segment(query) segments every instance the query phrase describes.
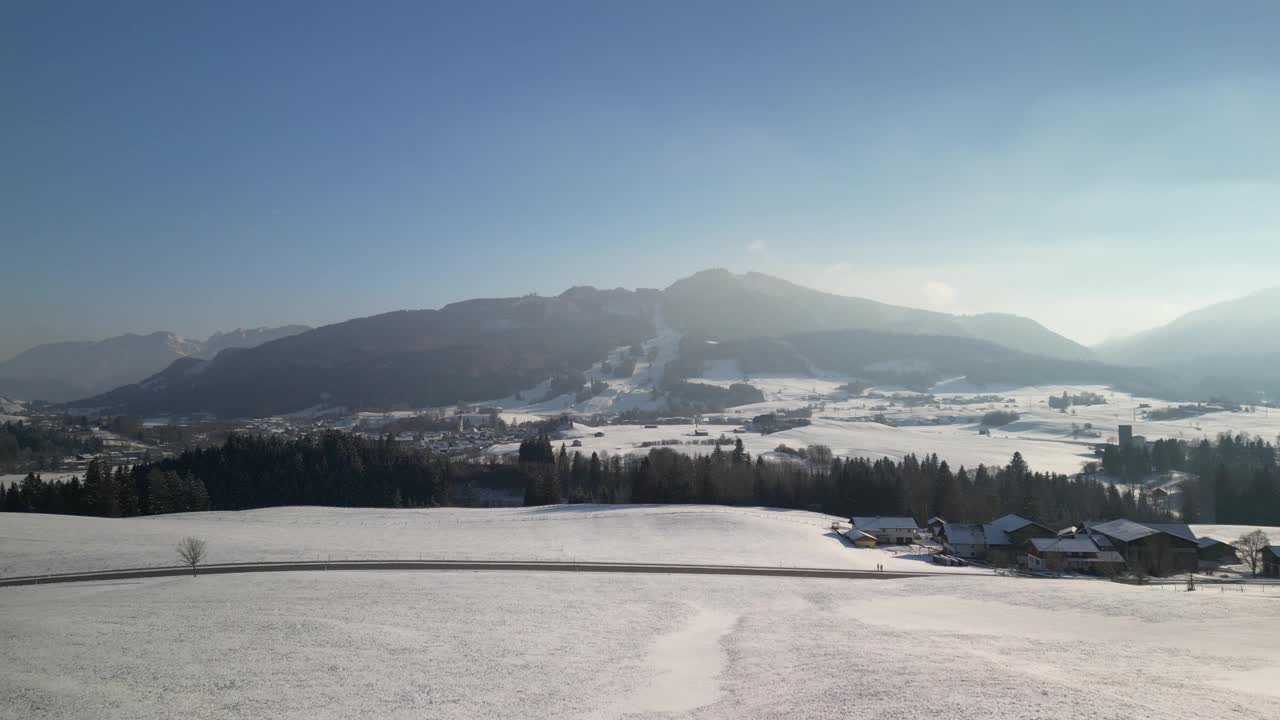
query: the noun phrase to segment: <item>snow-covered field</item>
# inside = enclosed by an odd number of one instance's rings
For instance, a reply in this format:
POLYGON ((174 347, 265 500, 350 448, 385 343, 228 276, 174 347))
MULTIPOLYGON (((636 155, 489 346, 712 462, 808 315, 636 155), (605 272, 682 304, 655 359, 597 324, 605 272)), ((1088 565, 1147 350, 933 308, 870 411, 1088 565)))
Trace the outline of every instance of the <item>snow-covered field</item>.
MULTIPOLYGON (((738 425, 705 426, 712 436, 742 437, 752 454, 769 453, 782 443, 796 449, 811 444, 829 445, 837 455, 900 458, 908 454, 936 453, 953 466, 1006 465, 1014 452, 1021 452, 1035 470, 1077 473, 1087 461, 1096 460, 1092 447, 1116 440, 1118 424, 1133 424, 1135 433, 1151 439, 1172 438, 1194 441, 1227 432, 1253 434, 1274 441, 1280 434, 1280 411, 1220 412, 1174 421, 1145 421, 1141 415, 1148 410, 1169 407, 1171 403, 1122 393, 1102 386, 1019 386, 975 387, 959 377, 933 387, 934 405, 911 406, 903 398, 922 395, 898 388, 872 388, 867 395, 849 396, 837 389, 850 379, 820 374, 814 377, 744 376, 728 365, 714 367, 693 381, 725 386, 747 380, 765 393, 766 401, 737 407, 715 415, 745 422, 758 414, 809 407, 814 415, 811 426, 768 435, 755 433, 731 434, 738 425), (1106 397, 1107 404, 1075 407, 1065 413, 1047 406, 1049 396, 1090 392, 1106 397), (979 435, 981 417, 991 410, 1012 410, 1021 414, 1018 422, 991 429, 991 436, 979 435)), ((693 444, 692 426, 659 426, 620 425, 597 428, 582 426, 559 437, 566 443, 579 438, 584 452, 630 453, 646 451, 643 444, 675 439, 685 443, 672 448, 694 454, 711 451, 709 447, 693 444), (606 433, 603 438, 591 437, 596 430, 606 433)), ((605 394, 575 406, 562 401, 553 408, 535 404, 522 411, 547 417, 565 412, 613 412, 612 398, 623 390, 612 386, 605 394)), ((515 444, 491 447, 491 453, 514 453, 515 444)), ((620 384, 647 392, 648 381, 636 388, 630 379, 620 384)))
POLYGON ((1196 524, 1190 526, 1197 537, 1210 537, 1230 544, 1242 536, 1255 530, 1260 530, 1269 536, 1272 545, 1280 545, 1280 527, 1243 525, 1224 525, 1196 524))
POLYGON ((794 510, 687 505, 630 506, 564 505, 534 508, 409 510, 293 507, 234 512, 193 513, 117 519, 31 514, 4 514, 0 520, 0 577, 178 564, 174 547, 183 536, 192 535, 208 540, 210 562, 364 559, 549 560, 760 565, 873 570, 880 563, 888 571, 986 572, 975 569, 935 566, 924 557, 886 550, 850 548, 830 531, 833 516, 794 510))
MULTIPOLYGON (((48 481, 60 480, 65 481, 82 474, 83 473, 63 472, 59 471, 57 472, 37 472, 41 479, 48 481)), ((0 488, 11 485, 18 486, 26 477, 28 473, 15 473, 13 474, 0 474, 0 488)))
POLYGON ((0 719, 301 718, 765 718, 792 719, 841 717, 1050 718, 1280 719, 1280 625, 1275 622, 1280 595, 1177 591, 1090 581, 1043 581, 989 576, 847 581, 736 577, 430 572, 317 572, 186 577, 0 589, 0 637, 4 637, 6 661, 0 668, 0 719))
MULTIPOLYGON (((911 426, 893 427, 873 422, 814 419, 810 425, 767 435, 753 432, 733 433, 741 425, 703 425, 709 437, 695 437, 693 425, 661 425, 653 429, 638 425, 612 425, 595 428, 575 423, 575 430, 561 432, 554 442, 567 444, 577 439, 582 446, 570 448, 587 454, 595 452, 613 455, 643 452, 665 441, 677 440, 682 444, 663 446, 689 454, 709 454, 714 448, 700 442, 724 435, 731 440, 741 438, 745 447, 753 456, 773 452, 781 444, 797 450, 815 444, 828 445, 837 456, 900 459, 909 454, 935 453, 954 467, 1002 466, 1008 463, 1015 452, 1021 452, 1037 471, 1078 472, 1084 462, 1095 459, 1089 443, 1062 438, 1025 437, 997 429, 990 437, 979 435, 977 423, 947 426, 911 426), (593 437, 597 431, 604 433, 603 437, 593 437)), ((513 454, 518 451, 518 444, 495 445, 487 451, 493 454, 513 454)))

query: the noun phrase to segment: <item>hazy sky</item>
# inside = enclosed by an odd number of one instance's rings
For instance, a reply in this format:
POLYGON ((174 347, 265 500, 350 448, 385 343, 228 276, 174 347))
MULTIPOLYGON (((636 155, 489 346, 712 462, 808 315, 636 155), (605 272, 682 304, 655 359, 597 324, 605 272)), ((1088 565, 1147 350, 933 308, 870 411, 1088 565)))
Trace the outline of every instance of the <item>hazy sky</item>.
POLYGON ((0 7, 0 358, 38 341, 168 329, 193 336, 238 326, 329 322, 403 307, 432 307, 468 297, 558 292, 574 284, 659 287, 707 266, 769 272, 822 289, 955 312, 1018 311, 1084 343, 1160 323, 1199 305, 1280 283, 1280 3, 1073 3, 651 2, 516 3, 120 2, 9 2, 0 7))

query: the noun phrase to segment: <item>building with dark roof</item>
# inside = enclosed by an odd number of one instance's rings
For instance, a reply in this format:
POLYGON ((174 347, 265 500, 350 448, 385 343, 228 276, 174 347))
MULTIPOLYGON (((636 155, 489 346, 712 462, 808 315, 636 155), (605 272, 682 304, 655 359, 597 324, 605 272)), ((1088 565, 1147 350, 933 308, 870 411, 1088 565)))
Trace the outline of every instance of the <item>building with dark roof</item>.
POLYGON ((1264 552, 1263 559, 1262 575, 1274 578, 1280 578, 1280 545, 1269 546, 1264 552))
POLYGON ((920 529, 914 518, 901 516, 889 517, 877 516, 873 517, 861 516, 855 516, 850 518, 853 528, 875 536, 881 544, 905 545, 919 542, 918 534, 920 529))
POLYGON ((1198 554, 1201 566, 1213 567, 1225 564, 1234 564, 1240 561, 1234 546, 1211 537, 1203 537, 1198 539, 1198 554))
POLYGON ((1034 538, 1027 541, 1027 567, 1032 570, 1062 571, 1067 570, 1097 574, 1108 574, 1124 568, 1124 559, 1119 553, 1111 549, 1101 548, 1093 539, 1086 535, 1034 538))
POLYGON ((1115 550, 1123 557, 1129 570, 1159 576, 1196 571, 1199 566, 1199 541, 1186 524, 1141 523, 1124 519, 1098 523, 1086 523, 1084 532, 1102 548, 1115 550))
POLYGON ((958 557, 982 561, 998 566, 1015 566, 1025 561, 1025 543, 1032 538, 1052 538, 1057 534, 1043 525, 1014 514, 1009 514, 988 523, 965 524, 947 523, 943 525, 939 534, 939 539, 948 553, 958 557))

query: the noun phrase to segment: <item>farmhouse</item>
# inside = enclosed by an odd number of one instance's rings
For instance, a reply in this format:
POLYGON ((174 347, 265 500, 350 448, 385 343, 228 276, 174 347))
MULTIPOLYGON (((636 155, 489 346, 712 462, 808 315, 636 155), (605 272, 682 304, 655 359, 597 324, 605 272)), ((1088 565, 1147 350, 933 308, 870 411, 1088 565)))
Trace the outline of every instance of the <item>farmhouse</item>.
POLYGON ((854 546, 861 548, 873 548, 878 545, 878 541, 875 535, 857 529, 851 528, 843 533, 854 546))
POLYGON ((1121 519, 1099 523, 1085 522, 1085 533, 1102 549, 1116 550, 1123 557, 1130 570, 1145 572, 1152 575, 1163 576, 1197 570, 1199 565, 1199 542, 1186 524, 1166 524, 1144 523, 1121 519))
POLYGON ((1008 566, 1024 561, 1026 542, 1033 538, 1053 538, 1056 534, 1048 528, 1038 523, 1014 514, 1010 514, 987 523, 977 524, 964 524, 946 523, 942 525, 939 537, 948 553, 957 557, 981 560, 995 565, 1008 566))
POLYGON ((854 529, 874 536, 880 544, 902 545, 917 542, 917 535, 920 529, 914 519, 910 517, 865 517, 853 516, 850 521, 854 529))
POLYGON ((1264 552, 1263 575, 1267 577, 1280 578, 1280 545, 1268 547, 1264 552))
POLYGON ((1104 574, 1122 569, 1124 565, 1123 557, 1113 550, 1102 550, 1088 535, 1046 538, 1036 537, 1027 541, 1026 565, 1030 570, 1062 571, 1067 570, 1104 574))
POLYGON ((1210 537, 1200 537, 1198 541, 1198 559, 1201 567, 1214 567, 1224 564, 1233 564, 1239 561, 1236 550, 1232 545, 1210 537))

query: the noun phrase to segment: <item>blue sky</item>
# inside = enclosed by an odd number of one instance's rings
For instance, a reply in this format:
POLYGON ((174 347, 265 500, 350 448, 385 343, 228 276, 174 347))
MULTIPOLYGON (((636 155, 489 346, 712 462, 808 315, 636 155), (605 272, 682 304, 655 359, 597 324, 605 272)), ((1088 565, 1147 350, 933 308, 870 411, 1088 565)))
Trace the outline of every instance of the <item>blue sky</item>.
POLYGON ((0 16, 0 358, 40 341, 167 329, 194 336, 239 326, 331 322, 393 309, 437 306, 468 297, 558 292, 574 284, 659 287, 707 266, 768 272, 826 290, 957 312, 1018 311, 1085 343, 1167 321, 1182 311, 1280 282, 1280 50, 1274 45, 1280 5, 1272 3, 729 3, 235 2, 221 3, 91 2, 7 3, 0 16))

